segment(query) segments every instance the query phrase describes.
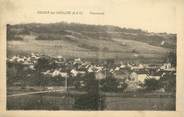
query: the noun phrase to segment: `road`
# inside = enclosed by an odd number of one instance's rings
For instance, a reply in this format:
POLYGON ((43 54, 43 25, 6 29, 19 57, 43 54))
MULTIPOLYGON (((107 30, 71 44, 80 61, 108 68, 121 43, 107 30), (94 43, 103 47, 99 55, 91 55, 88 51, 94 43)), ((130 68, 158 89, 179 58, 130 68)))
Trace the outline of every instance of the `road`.
POLYGON ((61 90, 53 90, 41 91, 37 91, 31 92, 21 93, 17 94, 7 95, 7 97, 11 97, 22 96, 36 94, 41 94, 51 92, 60 92, 64 93, 66 91, 63 89, 59 89, 61 90))

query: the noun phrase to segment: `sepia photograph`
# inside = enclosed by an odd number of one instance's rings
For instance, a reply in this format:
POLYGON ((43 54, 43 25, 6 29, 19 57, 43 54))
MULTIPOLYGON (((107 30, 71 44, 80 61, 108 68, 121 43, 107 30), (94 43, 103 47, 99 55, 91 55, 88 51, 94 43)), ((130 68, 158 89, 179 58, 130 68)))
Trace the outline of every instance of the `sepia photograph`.
POLYGON ((176 78, 176 34, 166 33, 157 33, 144 31, 140 29, 125 28, 121 28, 117 26, 105 25, 92 25, 61 22, 62 23, 43 24, 35 23, 10 25, 12 24, 7 24, 7 109, 14 110, 18 109, 32 110, 36 109, 57 110, 175 110, 176 78))
POLYGON ((22 2, 17 3, 8 1, 7 6, 12 8, 8 10, 13 17, 9 18, 4 25, 6 34, 5 39, 6 45, 5 52, 6 50, 5 63, 6 67, 5 86, 6 110, 9 111, 96 111, 177 111, 177 102, 178 54, 178 37, 176 23, 176 9, 175 2, 170 0, 166 2, 149 0, 148 1, 142 0, 138 1, 134 0, 129 1, 125 0, 114 2, 110 0, 105 3, 106 7, 102 7, 104 0, 101 2, 84 2, 80 3, 76 2, 72 3, 64 2, 60 4, 51 5, 51 1, 47 2, 48 8, 42 4, 38 7, 36 2, 30 2, 29 5, 22 2))

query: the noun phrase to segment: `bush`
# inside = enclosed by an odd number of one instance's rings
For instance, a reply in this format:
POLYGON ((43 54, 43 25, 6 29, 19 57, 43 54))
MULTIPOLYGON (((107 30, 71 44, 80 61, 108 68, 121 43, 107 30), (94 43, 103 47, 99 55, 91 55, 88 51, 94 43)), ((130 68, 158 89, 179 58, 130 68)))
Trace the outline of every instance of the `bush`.
POLYGON ((106 78, 108 79, 101 80, 100 84, 102 85, 102 91, 109 92, 114 92, 118 90, 117 88, 118 84, 119 84, 117 80, 113 78, 106 78))
POLYGON ((54 34, 56 35, 52 34, 40 34, 37 38, 36 36, 36 40, 61 40, 61 37, 63 36, 58 35, 54 34))
POLYGON ((153 90, 156 90, 161 88, 161 84, 160 80, 152 79, 146 79, 145 81, 145 85, 143 85, 147 88, 145 89, 151 91, 153 90))
POLYGON ((163 88, 168 92, 175 92, 176 90, 176 76, 172 74, 167 74, 169 75, 166 75, 162 77, 161 76, 160 82, 161 80, 162 88, 163 88))

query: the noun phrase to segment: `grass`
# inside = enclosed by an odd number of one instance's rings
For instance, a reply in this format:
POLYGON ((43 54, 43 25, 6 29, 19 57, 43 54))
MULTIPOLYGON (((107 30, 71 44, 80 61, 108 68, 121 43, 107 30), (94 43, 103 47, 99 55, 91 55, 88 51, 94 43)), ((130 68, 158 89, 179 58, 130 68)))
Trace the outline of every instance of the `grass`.
POLYGON ((39 94, 35 95, 31 95, 15 97, 11 97, 7 98, 7 109, 10 110, 71 110, 72 108, 73 102, 74 104, 74 99, 70 97, 65 98, 64 96, 54 96, 39 94))
POLYGON ((175 98, 129 98, 113 97, 107 97, 105 101, 106 105, 106 109, 104 110, 173 110, 174 112, 175 108, 175 98))
MULTIPOLYGON (((75 102, 75 97, 69 97, 59 96, 52 94, 53 95, 43 94, 39 94, 35 95, 31 95, 16 97, 8 97, 7 100, 7 109, 10 110, 79 110, 74 106, 75 102)), ((116 97, 112 97, 106 96, 104 101, 105 103, 104 111, 105 110, 173 110, 174 112, 175 108, 175 98, 170 97, 158 98, 134 98, 116 97)))

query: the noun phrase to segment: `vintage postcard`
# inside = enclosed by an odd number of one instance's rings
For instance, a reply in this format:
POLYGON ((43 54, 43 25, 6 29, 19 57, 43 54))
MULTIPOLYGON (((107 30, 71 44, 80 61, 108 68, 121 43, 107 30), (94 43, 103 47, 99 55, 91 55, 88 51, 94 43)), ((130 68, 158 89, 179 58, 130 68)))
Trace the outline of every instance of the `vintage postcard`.
POLYGON ((0 22, 1 26, 0 31, 1 62, 0 63, 1 67, 0 76, 1 74, 0 100, 2 115, 6 117, 25 116, 33 116, 38 114, 45 116, 58 116, 62 115, 69 116, 126 116, 130 117, 157 116, 173 116, 180 117, 184 116, 183 110, 184 106, 184 100, 183 48, 183 36, 184 28, 182 27, 184 16, 182 12, 184 5, 184 1, 180 0, 102 0, 77 0, 73 1, 69 0, 46 0, 29 1, 19 0, 15 1, 11 0, 1 0, 0 22))

